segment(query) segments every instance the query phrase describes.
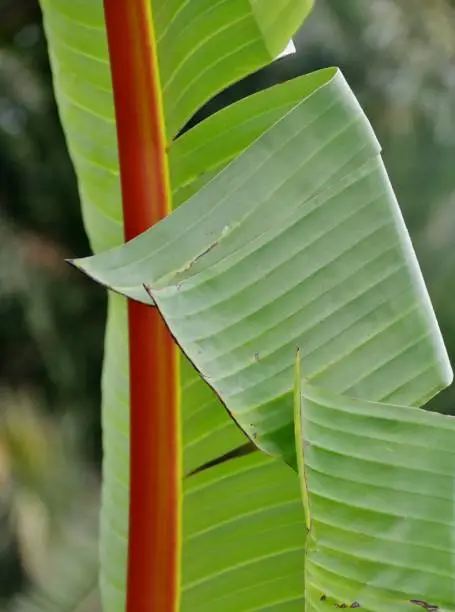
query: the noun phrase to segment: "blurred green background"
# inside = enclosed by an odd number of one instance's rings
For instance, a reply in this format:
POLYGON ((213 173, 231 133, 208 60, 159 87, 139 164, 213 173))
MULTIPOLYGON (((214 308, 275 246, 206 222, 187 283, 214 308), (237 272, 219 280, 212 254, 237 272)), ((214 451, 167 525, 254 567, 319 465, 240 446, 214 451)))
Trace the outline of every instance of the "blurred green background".
MULTIPOLYGON (((0 610, 63 612, 65 603, 80 594, 80 612, 96 612, 96 536, 100 461, 100 380, 105 312, 105 292, 63 263, 66 257, 88 254, 89 246, 81 223, 76 180, 68 156, 54 101, 46 47, 37 0, 0 0, 0 610)), ((312 15, 296 38, 297 54, 279 61, 216 97, 193 120, 191 124, 224 105, 260 88, 324 66, 339 65, 361 101, 383 145, 383 155, 398 196, 452 360, 455 355, 455 315, 453 309, 455 253, 455 0, 318 0, 312 15)), ((429 407, 455 414, 455 390, 445 391, 429 407)))

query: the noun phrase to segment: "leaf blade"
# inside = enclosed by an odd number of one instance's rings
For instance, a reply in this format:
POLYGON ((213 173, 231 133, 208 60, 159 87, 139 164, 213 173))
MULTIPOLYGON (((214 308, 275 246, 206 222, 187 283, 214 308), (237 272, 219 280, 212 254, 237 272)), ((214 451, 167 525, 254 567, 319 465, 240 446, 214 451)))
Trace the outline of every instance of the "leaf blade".
MULTIPOLYGON (((70 3, 60 0, 41 0, 59 110, 73 162, 77 172, 84 218, 91 244, 95 253, 123 242, 123 226, 118 168, 118 157, 110 72, 102 0, 78 0, 70 3)), ((127 557, 129 464, 128 381, 128 361, 125 302, 117 296, 110 296, 103 384, 103 424, 104 476, 101 556, 103 567, 101 580, 106 606, 111 612, 124 610, 125 589, 125 570, 127 557)), ((189 418, 184 426, 184 435, 188 435, 188 448, 185 452, 185 464, 189 471, 244 443, 244 438, 213 398, 200 414, 198 423, 189 418), (201 432, 201 420, 212 414, 220 415, 205 432, 201 432)), ((242 76, 270 60, 270 50, 266 53, 259 42, 252 56, 240 50, 243 61, 226 75, 217 74, 217 87, 223 88, 237 76, 242 76)), ((203 384, 199 381, 192 390, 183 408, 197 401, 203 384)), ((182 127, 183 118, 174 114, 168 118, 175 132, 182 127)), ((182 383, 194 374, 182 362, 182 383)), ((191 0, 192 12, 200 15, 202 2, 191 0)), ((274 45, 284 46, 286 41, 283 29, 274 45)), ((236 3, 242 15, 250 4, 236 3)), ((204 96, 216 93, 212 85, 204 90, 204 96)), ((162 40, 160 52, 161 65, 166 48, 162 40)), ((170 35, 166 43, 172 46, 175 42, 170 35)), ((177 56, 173 51, 169 57, 175 63, 177 56)), ((300 7, 308 6, 307 1, 299 0, 300 7)), ((184 4, 179 0, 166 6, 184 4)), ((238 38, 241 46, 248 41, 238 38)))
POLYGON ((271 62, 285 47, 312 7, 312 0, 292 0, 282 3, 272 4, 266 0, 253 1, 247 0, 202 0, 186 2, 182 0, 164 5, 154 0, 160 59, 160 69, 162 77, 169 140, 171 140, 188 119, 208 100, 227 86, 271 62))
POLYGON ((305 527, 298 492, 298 483, 293 472, 281 463, 256 452, 248 456, 234 459, 189 478, 185 488, 184 525, 185 542, 184 551, 184 570, 182 586, 182 610, 208 612, 215 609, 221 612, 233 612, 237 610, 263 610, 275 602, 278 610, 282 600, 289 603, 291 610, 301 610, 303 603, 303 580, 305 527), (224 554, 213 555, 218 550, 224 554))
POLYGON ((377 400, 387 399, 421 405, 450 382, 452 374, 438 327, 401 214, 379 155, 379 147, 370 126, 340 73, 328 73, 322 87, 318 81, 315 90, 170 217, 122 248, 77 263, 85 272, 130 297, 147 300, 144 283, 183 349, 250 437, 268 452, 281 455, 292 464, 295 460, 292 425, 292 398, 294 357, 297 346, 302 347, 304 375, 319 385, 377 400))
POLYGON ((455 601, 451 572, 453 558, 451 533, 453 517, 453 502, 452 495, 454 472, 453 442, 455 434, 455 424, 452 418, 415 408, 369 402, 332 393, 302 383, 302 415, 308 490, 312 509, 316 518, 309 538, 307 552, 307 607, 312 610, 343 603, 348 607, 355 601, 368 610, 412 610, 418 600, 443 609, 452 609, 455 601), (319 601, 321 594, 325 596, 323 607, 319 601))

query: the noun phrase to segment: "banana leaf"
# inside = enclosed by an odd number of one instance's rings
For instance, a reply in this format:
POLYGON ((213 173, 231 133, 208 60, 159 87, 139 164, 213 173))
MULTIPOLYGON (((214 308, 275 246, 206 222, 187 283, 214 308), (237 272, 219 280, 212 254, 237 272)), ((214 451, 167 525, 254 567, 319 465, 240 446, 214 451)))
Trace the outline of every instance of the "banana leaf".
MULTIPOLYGON (((181 382, 184 474, 193 474, 184 480, 184 532, 182 580, 182 610, 222 610, 263 609, 271 603, 264 585, 274 584, 275 610, 298 609, 303 600, 303 517, 300 512, 297 477, 282 465, 259 454, 235 458, 202 472, 197 470, 245 445, 246 440, 192 366, 182 357, 180 377, 181 382), (220 488, 237 479, 244 484, 233 488, 229 506, 220 488), (217 545, 226 550, 213 563, 213 548, 217 545), (245 499, 245 490, 257 490, 259 495, 245 499)), ((124 242, 115 118, 105 20, 102 0, 41 0, 59 110, 77 176, 85 225, 95 253, 124 242)), ((294 0, 284 3, 237 1, 178 1, 152 3, 164 107, 166 137, 170 144, 192 114, 208 99, 228 85, 271 61, 281 52, 311 7, 311 0, 294 0)), ((125 610, 128 543, 129 469, 129 404, 128 347, 126 305, 122 298, 112 295, 109 300, 103 380, 103 497, 101 523, 101 585, 105 609, 113 612, 125 610)), ((236 155, 289 108, 299 95, 295 87, 291 98, 277 93, 270 107, 257 96, 248 108, 258 116, 251 121, 244 113, 236 131, 237 138, 228 143, 221 137, 231 113, 215 118, 172 143, 169 149, 174 206, 232 157, 236 155), (213 155, 213 143, 224 141, 213 155), (208 155, 211 160, 210 168, 205 164, 208 155)))
POLYGON ((303 381, 297 411, 301 422, 297 445, 302 452, 301 469, 303 495, 309 509, 309 528, 306 563, 306 610, 325 610, 337 608, 360 608, 370 611, 414 612, 420 608, 433 611, 455 609, 455 597, 453 578, 453 534, 455 462, 454 458, 455 420, 451 417, 406 406, 365 401, 319 389, 303 381))
MULTIPOLYGON (((181 609, 185 611, 301 610, 304 602, 305 515, 302 511, 297 475, 281 461, 296 465, 293 425, 293 368, 296 346, 303 347, 305 375, 330 390, 376 401, 390 401, 420 406, 450 382, 452 372, 406 229, 380 157, 380 148, 369 124, 339 70, 328 69, 267 90, 229 107, 180 136, 187 119, 208 99, 223 88, 271 61, 282 51, 310 9, 309 1, 179 0, 152 3, 174 213, 123 247, 123 230, 115 118, 103 5, 99 0, 42 0, 57 99, 70 151, 77 172, 85 223, 96 257, 75 262, 81 269, 117 292, 157 307, 182 350, 180 365, 183 467, 183 535, 181 609), (234 420, 254 443, 274 457, 254 452, 234 420)), ((128 542, 129 462, 128 338, 125 299, 110 293, 103 384, 104 481, 101 526, 101 584, 105 610, 125 611, 128 542)))

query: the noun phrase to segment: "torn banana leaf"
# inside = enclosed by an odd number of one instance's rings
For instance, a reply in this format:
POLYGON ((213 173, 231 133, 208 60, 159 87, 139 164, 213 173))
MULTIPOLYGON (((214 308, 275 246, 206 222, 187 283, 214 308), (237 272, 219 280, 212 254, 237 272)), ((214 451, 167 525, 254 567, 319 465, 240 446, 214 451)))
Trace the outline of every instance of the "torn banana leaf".
POLYGON ((293 375, 296 346, 303 348, 303 374, 319 386, 374 401, 385 401, 420 406, 450 382, 452 375, 446 352, 412 246, 380 156, 380 148, 369 123, 339 70, 325 71, 301 101, 170 216, 124 246, 75 262, 78 267, 101 283, 133 299, 157 305, 179 345, 224 403, 228 411, 259 447, 295 465, 293 421, 293 375))

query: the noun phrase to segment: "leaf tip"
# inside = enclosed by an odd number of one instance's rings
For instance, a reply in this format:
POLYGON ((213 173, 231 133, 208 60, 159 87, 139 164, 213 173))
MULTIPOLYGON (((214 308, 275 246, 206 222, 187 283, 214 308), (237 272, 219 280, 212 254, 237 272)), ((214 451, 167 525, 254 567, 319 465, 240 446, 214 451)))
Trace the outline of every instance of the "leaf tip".
POLYGON ((72 267, 79 271, 96 280, 90 273, 88 268, 84 262, 92 258, 90 256, 85 258, 66 258, 64 261, 72 267))

